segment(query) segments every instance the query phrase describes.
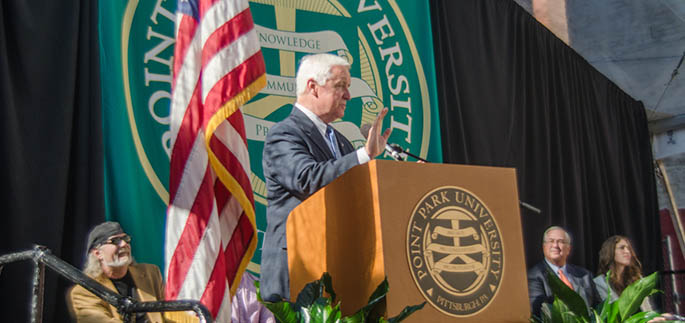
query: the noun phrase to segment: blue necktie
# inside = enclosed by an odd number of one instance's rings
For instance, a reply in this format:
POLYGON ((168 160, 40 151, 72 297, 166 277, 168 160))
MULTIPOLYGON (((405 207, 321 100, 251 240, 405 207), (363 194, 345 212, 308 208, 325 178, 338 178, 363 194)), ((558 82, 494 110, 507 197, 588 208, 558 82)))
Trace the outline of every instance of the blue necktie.
POLYGON ((338 146, 336 137, 332 127, 329 125, 326 130, 326 136, 329 147, 331 150, 335 159, 337 159, 340 157, 340 153, 338 149, 338 146))

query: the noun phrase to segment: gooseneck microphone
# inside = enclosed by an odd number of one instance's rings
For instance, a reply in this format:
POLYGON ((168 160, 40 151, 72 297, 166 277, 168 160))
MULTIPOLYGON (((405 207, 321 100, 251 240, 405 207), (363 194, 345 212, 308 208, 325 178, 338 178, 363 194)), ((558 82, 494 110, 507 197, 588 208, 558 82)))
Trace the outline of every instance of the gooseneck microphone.
POLYGON ((386 143, 385 147, 385 151, 389 153, 394 160, 400 161, 404 161, 405 159, 400 152, 397 151, 391 146, 386 143))
POLYGON ((410 156, 418 160, 419 161, 426 162, 428 161, 424 159, 407 151, 406 152, 403 148, 396 144, 390 144, 391 148, 398 152, 399 154, 404 156, 406 160, 406 156, 410 156))

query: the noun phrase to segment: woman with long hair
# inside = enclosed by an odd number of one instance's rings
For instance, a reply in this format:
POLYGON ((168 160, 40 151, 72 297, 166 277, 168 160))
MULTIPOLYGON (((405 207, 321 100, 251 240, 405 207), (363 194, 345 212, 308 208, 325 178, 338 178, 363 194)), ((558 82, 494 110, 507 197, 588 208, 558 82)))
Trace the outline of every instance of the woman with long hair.
MULTIPOLYGON (((599 262, 598 275, 594 279, 599 295, 604 302, 611 291, 611 301, 616 301, 625 288, 642 277, 642 269, 641 264, 636 256, 629 239, 624 236, 616 235, 609 238, 603 243, 599 253, 599 262), (606 282, 606 274, 609 273, 609 286, 606 282)), ((640 307, 642 311, 648 311, 653 310, 653 306, 649 300, 650 299, 646 297, 640 307)))

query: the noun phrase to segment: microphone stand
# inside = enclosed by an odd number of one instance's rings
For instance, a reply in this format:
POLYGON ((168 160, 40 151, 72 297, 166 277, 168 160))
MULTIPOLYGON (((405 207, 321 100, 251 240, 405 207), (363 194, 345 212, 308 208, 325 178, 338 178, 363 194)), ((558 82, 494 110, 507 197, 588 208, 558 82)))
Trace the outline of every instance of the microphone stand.
MULTIPOLYGON (((410 156, 420 161, 427 162, 426 160, 409 152, 404 150, 403 148, 396 144, 387 144, 386 147, 389 145, 392 149, 393 150, 397 153, 405 155, 410 156)), ((542 213, 540 209, 520 200, 519 201, 519 205, 537 214, 541 214, 542 213)), ((404 160, 400 157, 401 158, 396 158, 395 154, 390 154, 397 160, 401 161, 404 160)))
MULTIPOLYGON (((403 148, 396 144, 388 144, 385 146, 389 145, 394 151, 405 155, 410 156, 420 161, 427 162, 426 160, 409 152, 404 150, 403 148)), ((519 205, 537 214, 541 214, 542 213, 540 209, 520 200, 519 201, 519 205)), ((395 154, 390 154, 397 160, 403 161, 402 160, 402 158, 396 158, 395 154)))
POLYGON ((396 144, 389 144, 393 149, 401 153, 412 157, 418 160, 423 162, 427 162, 428 161, 424 159, 409 152, 404 150, 403 148, 396 144))
POLYGON ((533 206, 525 202, 519 200, 520 205, 525 208, 535 213, 540 214, 541 214, 541 210, 540 209, 533 206))

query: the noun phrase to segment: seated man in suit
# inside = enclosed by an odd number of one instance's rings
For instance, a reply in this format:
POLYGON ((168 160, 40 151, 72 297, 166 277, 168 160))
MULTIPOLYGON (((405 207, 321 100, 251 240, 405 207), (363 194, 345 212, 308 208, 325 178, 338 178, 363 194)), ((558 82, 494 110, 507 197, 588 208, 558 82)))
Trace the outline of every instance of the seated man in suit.
POLYGON ((345 59, 331 54, 308 55, 302 59, 296 77, 297 98, 290 115, 270 129, 266 138, 263 153, 263 168, 267 189, 267 226, 263 241, 261 266, 260 293, 263 299, 272 302, 282 298, 289 298, 289 279, 286 236, 286 223, 289 213, 305 199, 334 180, 352 167, 366 162, 382 153, 390 133, 390 128, 381 134, 382 120, 389 110, 384 107, 369 130, 366 145, 355 151, 351 143, 340 133, 331 127, 330 123, 344 116, 347 101, 351 99, 349 88, 351 84, 350 65, 345 59))
MULTIPOLYGON (((131 253, 131 237, 125 233, 118 222, 104 222, 94 227, 89 233, 87 243, 87 258, 84 268, 84 273, 109 289, 123 296, 127 296, 142 302, 164 300, 164 290, 162 277, 159 268, 155 265, 134 263, 131 253)), ((72 316, 79 322, 122 322, 122 318, 115 307, 79 285, 75 285, 68 293, 68 302, 72 316)), ((136 313, 136 322, 164 322, 197 321, 197 318, 184 312, 169 312, 163 314, 158 312, 136 313)))
POLYGON ((560 227, 556 226, 552 226, 545 231, 543 235, 543 246, 544 260, 540 263, 528 270, 528 285, 531 309, 533 315, 539 318, 541 309, 543 303, 553 303, 554 297, 547 279, 548 272, 554 273, 565 283, 581 296, 585 301, 588 308, 593 307, 600 302, 593 280, 593 276, 587 269, 567 263, 567 259, 571 251, 571 238, 567 231, 560 227))

